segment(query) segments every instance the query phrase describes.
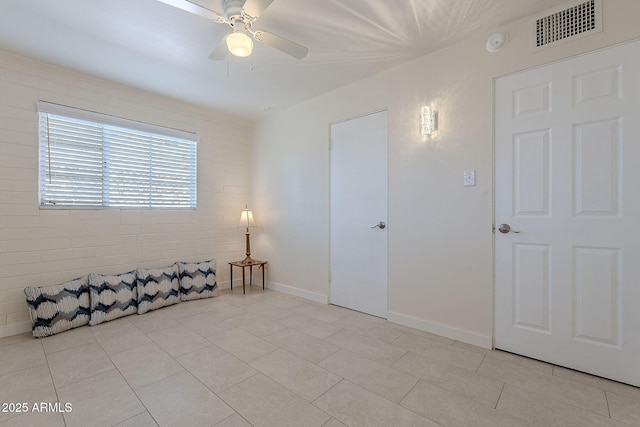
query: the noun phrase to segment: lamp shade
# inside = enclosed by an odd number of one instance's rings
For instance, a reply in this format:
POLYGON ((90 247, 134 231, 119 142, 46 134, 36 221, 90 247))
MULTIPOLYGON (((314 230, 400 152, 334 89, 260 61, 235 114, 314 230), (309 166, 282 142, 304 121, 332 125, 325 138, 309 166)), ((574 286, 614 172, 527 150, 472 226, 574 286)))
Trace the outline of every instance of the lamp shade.
POLYGON ((241 215, 240 221, 238 227, 239 228, 250 228, 255 227, 254 219, 253 218, 252 211, 248 209, 243 209, 241 215))
POLYGON ((237 31, 227 35, 226 42, 229 52, 235 56, 240 57, 247 57, 252 54, 253 42, 249 36, 242 32, 237 31))

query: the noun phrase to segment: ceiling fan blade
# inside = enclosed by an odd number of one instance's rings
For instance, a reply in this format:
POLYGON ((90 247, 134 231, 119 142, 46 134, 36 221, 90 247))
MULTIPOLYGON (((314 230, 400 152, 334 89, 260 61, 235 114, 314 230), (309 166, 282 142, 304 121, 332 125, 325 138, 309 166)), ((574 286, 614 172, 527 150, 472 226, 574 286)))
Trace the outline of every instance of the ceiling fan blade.
POLYGON ((228 53, 228 49, 227 47, 226 40, 227 36, 225 36, 211 53, 208 58, 211 60, 221 60, 225 59, 228 53))
POLYGON ((186 0, 158 0, 161 2, 172 6, 185 11, 198 15, 219 23, 226 23, 227 19, 222 15, 216 12, 203 7, 196 4, 190 1, 186 0))
POLYGON ((254 18, 258 18, 271 4, 274 0, 247 0, 243 7, 243 11, 248 15, 254 18))
POLYGON ((256 40, 294 57, 300 59, 304 58, 308 52, 308 48, 274 34, 262 30, 258 30, 253 33, 256 40))

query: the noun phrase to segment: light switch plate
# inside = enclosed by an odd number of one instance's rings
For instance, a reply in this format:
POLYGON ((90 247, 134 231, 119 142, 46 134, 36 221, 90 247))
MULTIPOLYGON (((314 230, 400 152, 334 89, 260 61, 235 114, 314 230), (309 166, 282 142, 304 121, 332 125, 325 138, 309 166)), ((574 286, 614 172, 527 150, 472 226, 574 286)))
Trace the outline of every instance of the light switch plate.
POLYGON ((464 186, 475 186, 475 170, 466 170, 468 171, 464 171, 464 186))

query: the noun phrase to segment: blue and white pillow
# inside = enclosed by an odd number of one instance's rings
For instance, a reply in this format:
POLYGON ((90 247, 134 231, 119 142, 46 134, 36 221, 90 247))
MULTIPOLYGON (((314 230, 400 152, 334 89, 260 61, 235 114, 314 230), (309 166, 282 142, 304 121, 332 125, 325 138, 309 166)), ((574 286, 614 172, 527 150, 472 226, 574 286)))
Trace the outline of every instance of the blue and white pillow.
POLYGON ((74 328, 88 324, 90 319, 90 299, 88 281, 86 276, 62 284, 38 287, 26 287, 24 291, 32 322, 32 332, 34 336, 40 338, 56 334, 74 328))
POLYGON ((138 314, 143 314, 149 311, 172 305, 180 302, 180 288, 178 276, 179 274, 177 263, 172 266, 156 269, 150 269, 138 268, 137 272, 138 276, 137 280, 138 294, 138 314))
POLYGON ((218 295, 218 290, 216 278, 216 260, 195 263, 179 263, 180 277, 180 295, 182 301, 214 297, 218 295))
POLYGON ((91 303, 91 317, 89 323, 92 326, 108 321, 133 314, 138 311, 138 299, 136 279, 136 271, 131 272, 118 275, 106 276, 93 273, 89 274, 89 284, 91 303))

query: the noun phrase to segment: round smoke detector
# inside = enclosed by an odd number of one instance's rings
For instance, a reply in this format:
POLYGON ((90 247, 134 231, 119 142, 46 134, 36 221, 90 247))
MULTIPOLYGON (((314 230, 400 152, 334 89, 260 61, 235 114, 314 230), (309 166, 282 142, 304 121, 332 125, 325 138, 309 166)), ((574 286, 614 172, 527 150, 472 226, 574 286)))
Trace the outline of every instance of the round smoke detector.
POLYGON ((495 33, 489 37, 486 43, 486 47, 487 51, 492 52, 496 52, 502 48, 506 42, 507 38, 505 34, 501 33, 495 33))

